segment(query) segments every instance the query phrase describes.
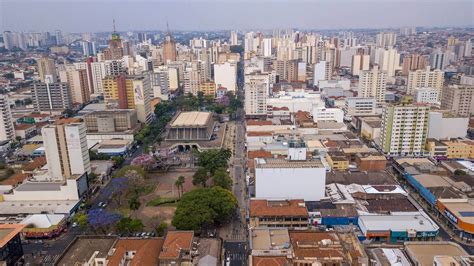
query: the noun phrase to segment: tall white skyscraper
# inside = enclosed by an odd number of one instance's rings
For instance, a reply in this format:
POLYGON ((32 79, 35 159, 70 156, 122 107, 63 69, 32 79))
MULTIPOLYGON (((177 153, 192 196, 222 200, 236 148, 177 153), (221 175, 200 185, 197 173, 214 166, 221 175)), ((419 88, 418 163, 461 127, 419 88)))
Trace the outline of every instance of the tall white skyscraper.
POLYGON ((0 117, 0 141, 8 140, 12 140, 15 139, 15 133, 12 116, 8 97, 7 95, 0 95, 0 112, 1 110, 0 117))
POLYGON ((235 46, 233 45, 238 45, 238 36, 236 32, 235 31, 231 31, 230 40, 229 38, 230 45, 235 46))
POLYGON ((270 38, 264 38, 263 41, 263 56, 266 57, 270 57, 272 54, 272 39, 270 38))
POLYGON ((45 154, 48 165, 48 170, 50 177, 54 180, 64 180, 69 178, 74 175, 80 175, 91 172, 91 168, 86 135, 86 127, 84 122, 73 122, 71 123, 59 120, 56 124, 46 126, 42 128, 42 133, 45 150, 45 154))
POLYGON ((222 87, 220 86, 227 88, 227 91, 236 91, 237 81, 237 68, 235 63, 226 62, 222 64, 214 64, 214 81, 216 85, 216 87, 222 87))
POLYGON ((395 76, 395 71, 400 68, 400 55, 397 51, 396 49, 390 48, 387 49, 383 48, 378 48, 375 52, 374 64, 378 64, 381 71, 385 71, 389 77, 391 77, 395 76))
POLYGON ((392 47, 395 45, 397 38, 397 37, 396 33, 392 32, 381 32, 376 35, 376 43, 377 47, 381 47, 383 48, 388 47, 392 47))
POLYGON ((386 72, 380 71, 379 70, 378 66, 374 66, 373 70, 361 71, 359 77, 358 93, 358 97, 369 98, 375 98, 378 104, 382 104, 385 100, 385 96, 387 80, 387 76, 386 72))
POLYGON ((319 81, 324 80, 330 80, 332 75, 332 69, 331 65, 329 61, 320 61, 319 63, 315 64, 314 68, 313 79, 314 85, 318 85, 319 81))

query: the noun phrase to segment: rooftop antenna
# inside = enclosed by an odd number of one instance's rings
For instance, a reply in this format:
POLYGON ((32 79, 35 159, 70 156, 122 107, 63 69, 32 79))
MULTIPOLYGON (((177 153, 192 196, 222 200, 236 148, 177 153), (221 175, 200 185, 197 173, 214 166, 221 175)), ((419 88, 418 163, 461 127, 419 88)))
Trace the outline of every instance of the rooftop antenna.
POLYGON ((113 31, 115 34, 116 30, 115 24, 115 20, 113 17, 113 31))
POLYGON ((169 28, 169 25, 167 20, 166 24, 167 28, 167 34, 170 35, 171 35, 169 28))

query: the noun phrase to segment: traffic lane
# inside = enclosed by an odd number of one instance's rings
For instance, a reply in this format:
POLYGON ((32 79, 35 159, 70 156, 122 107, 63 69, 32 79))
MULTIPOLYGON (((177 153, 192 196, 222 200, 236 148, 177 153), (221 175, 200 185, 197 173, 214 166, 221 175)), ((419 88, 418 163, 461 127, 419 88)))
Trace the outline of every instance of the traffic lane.
POLYGON ((236 242, 227 241, 223 243, 225 244, 224 245, 225 253, 224 251, 225 261, 225 265, 233 266, 237 266, 246 265, 247 259, 246 243, 244 242, 236 242))

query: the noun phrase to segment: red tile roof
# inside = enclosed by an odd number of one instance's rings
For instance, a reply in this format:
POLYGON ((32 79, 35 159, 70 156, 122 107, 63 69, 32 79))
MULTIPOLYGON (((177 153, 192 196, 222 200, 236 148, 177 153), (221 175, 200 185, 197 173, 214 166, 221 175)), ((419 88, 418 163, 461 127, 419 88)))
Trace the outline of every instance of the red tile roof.
POLYGON ((252 265, 255 266, 287 266, 291 265, 289 261, 286 257, 282 256, 253 256, 252 259, 252 265))
POLYGON ((182 249, 186 250, 190 250, 191 248, 194 235, 194 231, 169 231, 166 236, 165 240, 162 247, 162 250, 159 257, 161 259, 172 259, 180 257, 180 250, 182 249))
POLYGON ((306 208, 304 204, 304 200, 281 200, 277 201, 263 200, 258 200, 252 199, 250 202, 250 216, 253 217, 278 216, 300 216, 307 217, 308 213, 306 208))

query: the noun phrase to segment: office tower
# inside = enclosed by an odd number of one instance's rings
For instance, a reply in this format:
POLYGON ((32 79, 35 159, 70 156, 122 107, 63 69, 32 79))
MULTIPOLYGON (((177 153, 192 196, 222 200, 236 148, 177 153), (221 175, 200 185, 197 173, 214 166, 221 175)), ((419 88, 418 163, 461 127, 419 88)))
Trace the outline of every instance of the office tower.
POLYGON ((351 73, 353 76, 357 76, 360 75, 360 71, 367 70, 371 69, 370 68, 370 56, 368 55, 361 54, 357 54, 352 56, 351 69, 351 73))
POLYGON ((70 90, 67 83, 59 82, 53 82, 52 79, 47 78, 52 76, 47 76, 46 82, 38 83, 34 83, 32 91, 33 104, 36 111, 41 112, 51 112, 60 113, 65 110, 72 108, 72 98, 70 94, 70 90))
POLYGON ((148 75, 126 76, 124 73, 117 76, 108 76, 103 79, 104 101, 108 109, 135 109, 137 112, 137 118, 140 122, 148 124, 152 119, 152 112, 150 102, 152 95, 152 91, 150 79, 148 75))
POLYGON ((126 74, 127 72, 127 70, 122 60, 107 60, 102 62, 100 62, 104 64, 105 70, 105 75, 108 76, 116 76, 122 74, 126 74))
POLYGON ((447 86, 443 88, 442 98, 441 103, 441 108, 444 109, 451 110, 455 112, 459 115, 468 117, 474 114, 474 86, 470 85, 450 85, 452 86, 447 86))
POLYGON ((245 83, 244 89, 245 95, 245 104, 244 102, 246 116, 261 116, 267 114, 267 106, 266 102, 268 91, 267 86, 269 85, 264 82, 256 80, 252 80, 245 83))
POLYGON ((446 51, 439 50, 439 49, 430 54, 430 62, 431 68, 436 69, 444 70, 445 67, 449 65, 449 61, 451 56, 451 53, 447 51, 446 51))
POLYGON ((137 34, 138 41, 139 43, 146 42, 148 41, 148 37, 146 32, 141 32, 137 34))
POLYGON ((424 56, 417 54, 408 54, 410 55, 406 55, 403 57, 402 70, 402 75, 406 76, 410 73, 408 72, 411 71, 421 69, 425 69, 427 65, 427 60, 426 56, 424 56))
POLYGON ((245 34, 244 39, 244 50, 246 53, 251 52, 257 51, 256 50, 257 47, 253 47, 255 46, 254 41, 254 34, 253 32, 249 32, 245 34))
POLYGON ((378 64, 381 71, 385 71, 389 77, 391 77, 395 76, 395 71, 399 68, 400 62, 400 55, 397 51, 396 49, 391 48, 385 49, 387 48, 379 48, 374 51, 375 52, 374 59, 374 64, 378 64))
POLYGON ((95 42, 83 41, 81 42, 84 56, 95 56, 97 53, 95 42))
POLYGON ((273 63, 274 69, 275 69, 280 81, 286 81, 290 82, 297 81, 297 74, 298 61, 296 60, 275 60, 273 63))
POLYGON ((272 39, 270 38, 264 38, 263 41, 263 56, 266 57, 271 57, 272 55, 272 39))
POLYGON ((176 43, 170 31, 168 29, 168 31, 162 46, 163 46, 163 60, 165 63, 166 64, 170 61, 176 61, 177 56, 177 52, 176 43))
POLYGON ((60 30, 56 30, 55 33, 55 35, 56 45, 60 45, 64 44, 64 43, 61 31, 60 30))
POLYGON ((384 103, 385 99, 386 86, 387 80, 387 76, 386 72, 380 71, 377 65, 371 70, 361 71, 359 77, 358 93, 358 97, 367 98, 375 98, 378 104, 384 103))
POLYGON ((376 43, 377 47, 385 48, 392 47, 396 44, 397 37, 396 33, 390 32, 381 32, 376 35, 376 43))
POLYGON ((384 153, 394 156, 400 155, 404 156, 409 155, 423 155, 425 148, 426 141, 428 130, 428 122, 429 106, 423 105, 398 105, 396 106, 386 106, 383 111, 381 128, 380 145, 384 153))
POLYGON ((226 63, 220 64, 214 64, 214 81, 216 85, 216 87, 224 87, 229 91, 235 92, 237 88, 236 89, 237 83, 237 68, 236 63, 224 62, 226 63))
POLYGON ((47 74, 48 75, 52 76, 53 83, 54 82, 56 82, 58 77, 54 59, 46 57, 42 57, 37 60, 39 78, 41 82, 45 82, 45 78, 47 74))
POLYGON ((103 62, 92 62, 90 63, 92 82, 92 86, 94 90, 94 93, 98 93, 99 94, 103 93, 102 79, 106 76, 106 64, 103 62))
POLYGON ((123 58, 124 54, 123 44, 119 34, 116 32, 115 27, 115 22, 114 20, 113 28, 113 32, 109 41, 109 46, 103 50, 104 60, 120 60, 123 58))
POLYGON ((438 90, 439 95, 441 96, 444 79, 444 72, 438 69, 430 70, 429 66, 422 70, 421 69, 409 72, 407 84, 407 94, 414 94, 415 88, 427 87, 434 88, 438 90))
POLYGON ((7 95, 0 95, 0 141, 10 140, 14 140, 15 138, 15 132, 13 122, 13 120, 10 107, 9 99, 7 95))
POLYGON ((318 85, 319 81, 324 80, 330 80, 332 76, 332 69, 329 61, 320 61, 319 63, 315 64, 314 69, 313 79, 313 83, 315 86, 318 85))
POLYGON ((231 31, 230 36, 230 37, 229 41, 231 46, 239 45, 238 44, 238 35, 235 31, 231 31))
POLYGON ((45 150, 45 154, 48 166, 48 170, 50 177, 54 180, 65 180, 70 178, 75 175, 81 175, 87 172, 89 174, 91 171, 90 161, 86 135, 86 126, 84 122, 68 122, 59 120, 56 124, 48 125, 42 128, 42 134, 45 150))

